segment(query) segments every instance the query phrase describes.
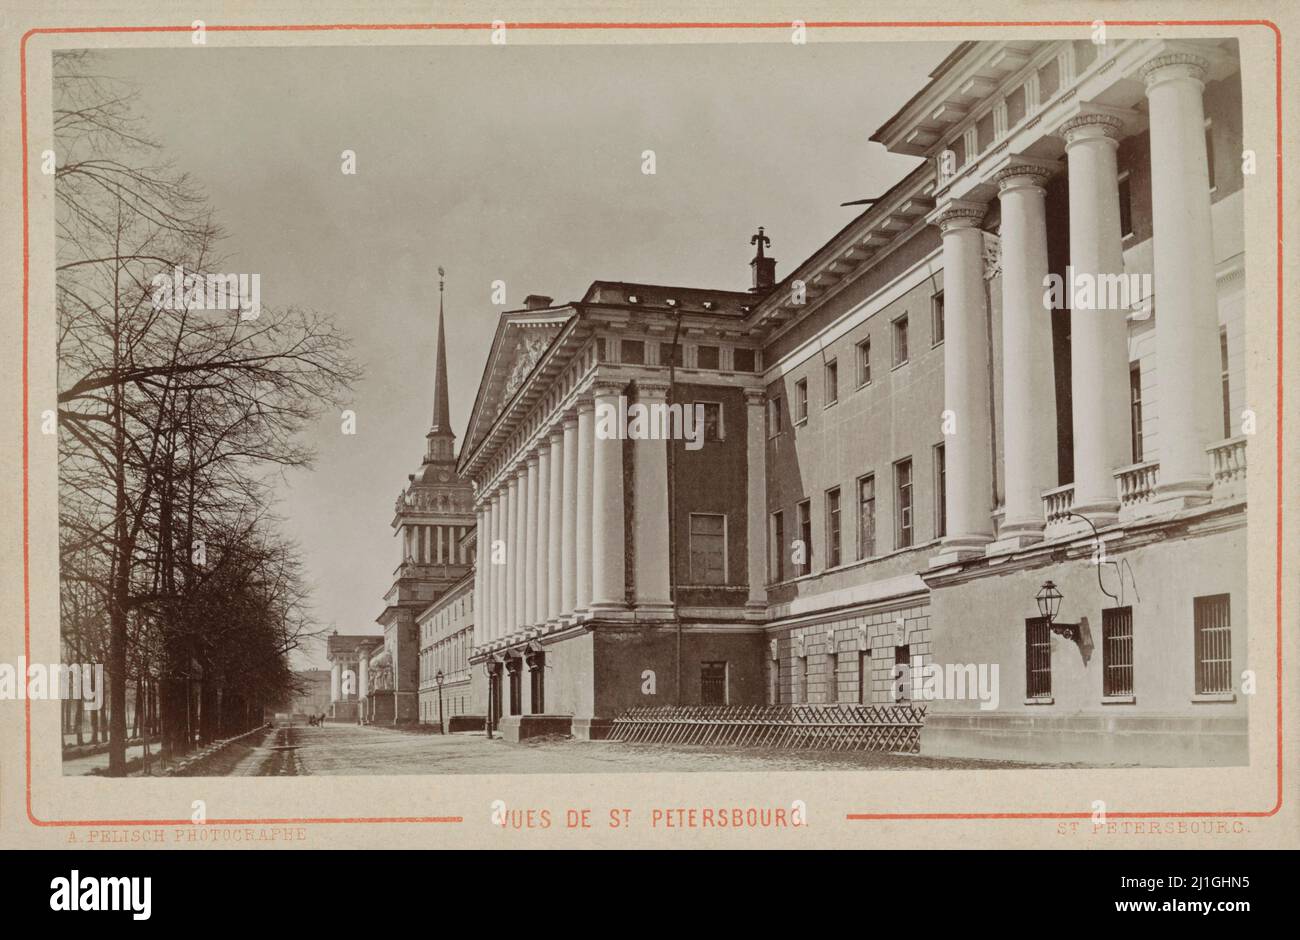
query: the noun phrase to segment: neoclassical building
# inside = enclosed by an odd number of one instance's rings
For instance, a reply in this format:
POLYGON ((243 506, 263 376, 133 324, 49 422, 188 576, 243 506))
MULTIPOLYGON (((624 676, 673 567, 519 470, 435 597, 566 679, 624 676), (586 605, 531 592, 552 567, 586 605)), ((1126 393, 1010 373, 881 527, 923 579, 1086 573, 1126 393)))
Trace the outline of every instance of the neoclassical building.
POLYGON ((971 681, 931 700, 921 747, 931 753, 1148 763, 1244 763, 1246 707, 1236 682, 1246 667, 1246 461, 1251 417, 1244 356, 1244 261, 1241 86, 1235 42, 1123 39, 962 43, 872 139, 891 151, 923 158, 916 168, 779 282, 761 230, 747 292, 597 281, 572 304, 534 295, 500 319, 456 468, 472 484, 481 564, 474 570, 474 704, 510 737, 559 728, 598 737, 624 708, 641 704, 886 702, 919 695, 913 676, 935 667, 971 681), (639 437, 627 422, 639 405, 687 407, 703 419, 694 440, 639 437))

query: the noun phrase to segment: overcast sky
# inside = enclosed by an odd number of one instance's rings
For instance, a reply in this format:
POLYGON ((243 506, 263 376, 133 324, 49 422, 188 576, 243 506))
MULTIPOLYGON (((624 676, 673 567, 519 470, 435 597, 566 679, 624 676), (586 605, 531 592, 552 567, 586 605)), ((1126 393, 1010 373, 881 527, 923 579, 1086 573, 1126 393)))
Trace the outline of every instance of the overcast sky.
POLYGON ((320 453, 314 470, 293 473, 279 507, 303 551, 317 619, 343 633, 372 633, 399 554, 390 527, 394 498, 419 463, 431 414, 438 266, 447 268, 447 337, 453 425, 463 434, 497 316, 533 292, 573 301, 597 278, 740 290, 749 287, 750 234, 765 225, 780 277, 826 241, 859 211, 838 204, 881 193, 916 164, 869 142, 869 135, 913 94, 952 46, 945 43, 808 43, 622 46, 418 47, 126 50, 103 52, 106 70, 139 85, 141 111, 172 160, 205 187, 226 230, 229 272, 260 274, 263 304, 295 304, 330 313, 352 337, 366 375, 356 391, 357 434, 342 435, 338 415, 326 414, 309 432, 320 453), (507 308, 491 305, 491 282, 507 284, 507 308), (357 175, 342 174, 340 153, 356 151, 357 175), (644 150, 655 150, 657 174, 642 174, 644 150))

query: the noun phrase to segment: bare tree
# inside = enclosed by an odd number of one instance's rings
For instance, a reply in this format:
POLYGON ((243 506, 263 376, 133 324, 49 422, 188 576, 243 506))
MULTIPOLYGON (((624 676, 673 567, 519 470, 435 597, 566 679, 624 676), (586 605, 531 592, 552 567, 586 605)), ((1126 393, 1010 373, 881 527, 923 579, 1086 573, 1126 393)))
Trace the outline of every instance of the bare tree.
POLYGON ((303 603, 291 549, 268 531, 271 472, 309 465, 312 456, 298 432, 324 409, 340 407, 359 372, 349 355, 347 339, 326 316, 294 308, 209 312, 188 295, 160 305, 154 279, 178 270, 200 276, 219 269, 221 233, 199 188, 163 162, 134 115, 130 92, 96 72, 93 55, 78 51, 55 56, 55 131, 61 159, 56 176, 61 548, 66 592, 78 591, 77 642, 93 649, 85 599, 106 623, 110 774, 126 773, 127 689, 135 680, 137 711, 156 683, 165 751, 185 750, 193 740, 193 685, 204 658, 215 664, 205 633, 236 613, 246 626, 279 638, 258 644, 241 634, 248 647, 279 658, 266 675, 244 664, 255 688, 287 671, 286 621, 302 626, 282 605, 303 603), (228 582, 227 561, 260 556, 264 582, 282 592, 221 593, 253 582, 228 582), (195 616, 198 597, 210 606, 205 617, 195 616))

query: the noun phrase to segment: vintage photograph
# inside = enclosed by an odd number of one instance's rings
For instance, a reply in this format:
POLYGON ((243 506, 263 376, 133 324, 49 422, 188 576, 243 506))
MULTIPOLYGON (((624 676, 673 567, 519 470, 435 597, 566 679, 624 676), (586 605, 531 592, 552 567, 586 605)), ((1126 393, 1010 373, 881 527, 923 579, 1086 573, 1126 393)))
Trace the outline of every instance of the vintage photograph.
POLYGON ((52 53, 57 385, 59 636, 76 694, 61 702, 63 776, 283 776, 788 771, 1241 767, 1249 764, 1247 704, 1264 664, 1247 660, 1247 472, 1258 418, 1247 332, 1245 186, 1272 158, 1244 135, 1242 63, 1236 38, 1112 34, 1104 25, 1034 38, 988 30, 919 41, 883 41, 762 43, 517 44, 507 27, 473 45, 215 46, 196 25, 189 48, 59 48, 52 53))

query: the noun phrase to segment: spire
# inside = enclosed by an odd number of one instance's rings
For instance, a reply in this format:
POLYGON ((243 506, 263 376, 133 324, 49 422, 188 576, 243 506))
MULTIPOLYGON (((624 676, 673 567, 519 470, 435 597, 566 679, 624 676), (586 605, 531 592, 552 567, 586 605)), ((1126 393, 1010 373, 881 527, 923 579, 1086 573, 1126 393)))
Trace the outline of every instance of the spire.
POLYGON ((436 347, 436 371, 432 422, 430 427, 429 436, 437 434, 453 435, 449 414, 449 400, 443 306, 444 282, 445 273, 443 268, 439 266, 439 308, 436 347))

